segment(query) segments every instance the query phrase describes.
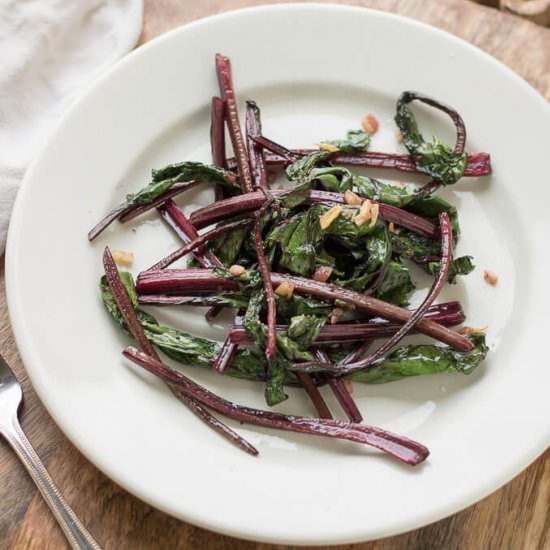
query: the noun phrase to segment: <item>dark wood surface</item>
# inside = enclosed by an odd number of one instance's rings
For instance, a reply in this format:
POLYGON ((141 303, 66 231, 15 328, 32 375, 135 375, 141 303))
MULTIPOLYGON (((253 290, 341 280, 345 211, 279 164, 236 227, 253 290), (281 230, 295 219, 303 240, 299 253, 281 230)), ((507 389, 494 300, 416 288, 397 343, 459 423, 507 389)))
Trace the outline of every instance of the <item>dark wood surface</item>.
MULTIPOLYGON (((68 501, 105 549, 178 549, 269 550, 287 548, 232 539, 180 522, 148 506, 119 488, 86 460, 64 436, 50 418, 34 392, 18 356, 8 319, 2 274, 0 278, 0 321, 1 353, 14 368, 23 384, 25 404, 21 417, 23 427, 68 501)), ((550 548, 550 450, 505 487, 468 509, 424 528, 399 536, 363 544, 337 547, 341 550, 352 548, 367 550, 477 549, 482 550, 546 550, 550 548)), ((550 100, 550 31, 529 22, 465 0, 363 0, 347 3, 391 11, 426 22, 460 36, 498 58, 526 79, 550 100)), ((32 483, 5 442, 0 439, 0 549, 63 549, 67 547, 62 534, 32 483)), ((146 0, 141 43, 184 23, 226 10, 264 3, 253 0, 204 0, 195 2, 178 0, 146 0)))

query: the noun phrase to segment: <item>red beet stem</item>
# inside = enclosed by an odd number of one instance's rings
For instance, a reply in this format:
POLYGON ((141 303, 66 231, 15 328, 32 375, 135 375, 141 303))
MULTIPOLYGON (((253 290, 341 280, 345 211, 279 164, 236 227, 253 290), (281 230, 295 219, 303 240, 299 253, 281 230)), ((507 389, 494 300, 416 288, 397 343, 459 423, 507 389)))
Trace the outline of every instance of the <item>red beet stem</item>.
POLYGON ((185 395, 183 392, 179 391, 173 394, 182 402, 200 419, 211 428, 237 447, 247 453, 253 456, 259 456, 259 451, 245 439, 214 416, 198 401, 185 395))
POLYGON ((246 113, 245 122, 249 164, 253 180, 256 187, 268 188, 267 174, 263 150, 254 141, 254 137, 261 135, 261 125, 260 110, 255 102, 251 100, 247 100, 246 105, 246 113))
MULTIPOLYGON (((157 353, 148 339, 138 319, 121 279, 115 262, 108 247, 106 246, 103 257, 103 262, 107 281, 117 305, 129 329, 141 348, 145 351, 144 355, 154 361, 159 361, 157 353)), ((169 384, 172 393, 181 401, 197 416, 213 429, 244 451, 253 455, 258 455, 258 450, 235 432, 216 418, 209 412, 192 396, 183 394, 179 389, 169 384)))
POLYGON ((295 162, 300 156, 294 153, 290 150, 283 146, 261 135, 256 136, 252 136, 255 143, 268 151, 280 156, 283 158, 283 163, 288 164, 295 162))
MULTIPOLYGON (((344 412, 348 417, 351 422, 359 423, 363 421, 363 417, 352 397, 345 384, 341 378, 331 377, 327 376, 326 379, 332 391, 344 412)), ((318 361, 330 363, 330 360, 326 352, 317 347, 313 347, 313 351, 318 361)), ((303 375, 308 373, 299 373, 303 375)))
MULTIPOLYGON (((340 323, 323 327, 316 343, 339 343, 347 341, 363 340, 366 336, 371 335, 376 338, 390 336, 402 326, 394 323, 395 327, 390 329, 388 321, 378 318, 369 319, 368 328, 365 327, 366 323, 340 323), (374 336, 373 329, 377 329, 374 336)), ((465 316, 459 302, 453 301, 432 305, 424 317, 430 319, 448 327, 460 324, 465 321, 465 316)), ((200 305, 197 301, 195 296, 191 296, 172 294, 144 294, 137 296, 140 304, 161 306, 166 305, 200 305)), ((246 331, 232 325, 228 336, 236 343, 247 343, 252 341, 246 331)), ((287 330, 288 325, 276 325, 277 331, 287 330)), ((414 327, 410 333, 416 333, 414 327)))
POLYGON ((93 240, 107 228, 112 223, 117 219, 122 223, 127 222, 161 204, 168 199, 175 196, 196 186, 201 182, 192 181, 190 182, 179 182, 170 187, 166 192, 150 203, 145 205, 125 207, 121 207, 109 213, 89 231, 88 236, 89 241, 93 240))
MULTIPOLYGON (((251 169, 247 155, 247 151, 241 130, 231 72, 231 64, 229 58, 218 53, 215 57, 218 79, 221 93, 223 100, 223 116, 216 119, 216 129, 219 134, 219 140, 224 139, 224 129, 219 127, 219 122, 222 117, 227 123, 230 137, 236 159, 237 168, 240 178, 241 191, 245 193, 252 191, 252 182, 251 169)), ((210 322, 222 309, 220 306, 214 306, 208 310, 206 317, 210 322)), ((222 161, 221 151, 217 151, 214 160, 222 161)), ((215 198, 219 200, 223 194, 223 190, 217 190, 215 198)), ((223 163, 227 164, 225 157, 225 142, 223 145, 223 163)), ((218 100, 213 100, 217 105, 212 104, 213 112, 215 107, 219 109, 218 100)), ((212 143, 214 148, 214 138, 212 138, 212 143)), ((267 175, 266 177, 266 187, 267 185, 267 175)))
POLYGON ((237 214, 254 211, 260 208, 266 201, 266 196, 264 192, 259 191, 254 192, 232 197, 210 204, 195 211, 191 214, 190 219, 194 226, 199 229, 218 222, 226 218, 231 217, 237 214))
MULTIPOLYGON (((285 274, 271 273, 271 282, 273 286, 277 286, 286 281, 294 286, 294 292, 330 301, 340 300, 353 308, 368 314, 375 315, 394 322, 405 323, 413 314, 408 310, 349 289, 296 276, 285 274)), ((200 269, 168 269, 142 272, 137 278, 137 290, 139 294, 179 293, 214 292, 224 290, 234 290, 238 288, 235 282, 226 278, 213 275, 212 270, 200 269)), ((470 351, 475 347, 473 343, 463 336, 429 319, 420 319, 416 324, 416 328, 421 332, 462 351, 470 351)))
POLYGON ((401 341, 424 316, 426 312, 439 294, 447 278, 452 258, 452 229, 450 220, 447 213, 440 213, 439 217, 441 232, 441 256, 438 273, 428 293, 422 303, 397 332, 378 349, 367 357, 356 362, 342 361, 340 365, 346 373, 366 368, 376 360, 381 357, 401 341))
POLYGON ((271 283, 271 273, 264 253, 263 242, 261 232, 261 211, 255 212, 254 227, 254 240, 256 252, 258 260, 258 265, 262 276, 267 306, 267 333, 266 356, 268 361, 273 360, 276 356, 277 351, 276 344, 276 305, 274 295, 273 286, 271 283))
POLYGON ((153 265, 150 269, 164 269, 180 258, 200 247, 205 243, 218 236, 241 228, 250 225, 251 221, 246 219, 219 226, 199 236, 178 249, 153 265))
POLYGON ((225 150, 225 134, 224 130, 225 108, 224 101, 219 97, 216 96, 212 98, 211 109, 211 151, 213 163, 215 166, 226 169, 227 166, 227 162, 225 150))
MULTIPOLYGON (((227 163, 225 148, 225 131, 224 127, 225 115, 225 105, 223 101, 220 97, 213 97, 211 104, 211 121, 210 134, 212 161, 214 165, 226 169, 227 163)), ((224 198, 223 186, 220 184, 215 184, 215 201, 220 200, 224 198)))
POLYGON ((319 418, 331 419, 334 417, 315 383, 309 374, 304 372, 297 372, 296 374, 313 404, 318 414, 319 418))
POLYGON ((231 72, 231 66, 229 58, 218 53, 215 57, 218 77, 220 87, 221 95, 225 103, 226 111, 226 118, 230 137, 235 155, 242 188, 244 192, 248 192, 252 191, 252 182, 249 163, 248 164, 247 152, 240 125, 235 93, 234 91, 231 72))
MULTIPOLYGON (((388 222, 392 222, 406 228, 429 237, 434 238, 439 237, 439 231, 438 227, 422 217, 404 210, 400 208, 375 201, 370 202, 379 204, 379 214, 381 218, 388 222)), ((317 202, 321 202, 345 204, 345 200, 343 194, 319 190, 310 191, 309 201, 313 203, 317 202)), ((365 199, 361 199, 363 203, 365 199)))
MULTIPOLYGON (((220 374, 223 374, 230 365, 238 349, 238 343, 232 342, 228 334, 218 354, 213 363, 213 369, 220 374)), ((243 320, 244 310, 239 310, 234 320, 235 324, 234 326, 242 326, 243 320)))
POLYGON ((227 338, 226 338, 220 349, 220 351, 215 359, 213 363, 213 370, 219 373, 219 374, 223 374, 230 365, 235 354, 238 348, 237 344, 233 343, 227 338))
POLYGON ((411 91, 404 91, 397 100, 397 109, 399 110, 403 104, 407 104, 413 101, 419 101, 445 113, 451 118, 456 130, 456 140, 454 148, 454 154, 461 154, 464 152, 466 141, 466 128, 463 120, 459 113, 453 108, 430 97, 420 93, 411 91))
MULTIPOLYGON (((415 100, 419 101, 445 113, 450 117, 455 126, 456 132, 456 140, 454 150, 455 155, 459 155, 464 152, 466 140, 466 130, 464 122, 461 116, 455 109, 432 98, 416 92, 406 91, 399 96, 397 103, 397 110, 399 111, 401 106, 415 100)), ((438 181, 433 179, 418 190, 417 195, 422 196, 433 194, 442 184, 438 181)))
MULTIPOLYGON (((174 201, 170 199, 156 209, 163 219, 174 231, 183 242, 188 245, 194 241, 200 238, 196 228, 188 219, 174 201)), ((214 254, 207 250, 205 246, 201 246, 195 250, 193 254, 196 260, 204 267, 208 268, 221 266, 221 263, 214 254)))
POLYGON ((202 183, 201 181, 192 181, 190 182, 178 182, 173 185, 164 193, 148 204, 134 207, 123 213, 119 219, 120 223, 126 223, 166 202, 167 200, 172 199, 183 192, 193 189, 202 183))
POLYGON ((139 274, 136 282, 138 293, 143 294, 163 294, 196 295, 197 293, 210 292, 229 290, 231 291, 238 290, 238 286, 236 282, 230 279, 220 276, 214 275, 211 269, 192 268, 190 269, 171 269, 145 271, 139 274))
POLYGON ((177 386, 180 391, 216 411, 238 421, 283 430, 348 440, 372 446, 390 455, 407 464, 415 465, 425 460, 430 452, 424 445, 409 439, 378 428, 361 424, 355 424, 329 419, 319 419, 297 416, 290 416, 278 413, 238 405, 223 398, 211 392, 180 373, 169 368, 160 362, 134 348, 129 347, 123 351, 124 356, 150 372, 177 386))
POLYGON ((361 345, 348 355, 342 360, 342 364, 346 365, 357 362, 363 358, 372 346, 374 339, 365 339, 361 344, 361 345))
POLYGON ((112 223, 117 219, 119 219, 123 212, 124 212, 128 209, 120 206, 119 208, 114 210, 110 212, 95 225, 88 233, 88 240, 92 241, 99 235, 112 223))
POLYGON ((484 152, 468 153, 467 156, 467 164, 463 175, 467 177, 478 177, 490 174, 491 172, 491 159, 489 154, 484 152))
POLYGON ((171 305, 196 305, 195 301, 196 297, 192 296, 169 295, 165 294, 160 294, 156 295, 143 295, 138 297, 138 303, 146 305, 154 305, 158 306, 171 305))
MULTIPOLYGON (((270 269, 265 256, 262 235, 261 219, 268 202, 266 201, 262 207, 254 213, 254 244, 264 288, 267 306, 267 332, 266 357, 268 361, 273 360, 277 355, 276 340, 276 306, 273 289, 270 280, 270 269)), ((246 114, 246 130, 248 150, 248 155, 254 186, 265 190, 268 186, 263 151, 255 146, 252 136, 261 134, 261 127, 260 112, 255 102, 248 100, 246 114)))
POLYGON ((106 247, 103 256, 103 262, 106 279, 113 296, 123 318, 127 325, 130 332, 136 340, 141 348, 149 355, 155 358, 158 357, 152 345, 149 341, 136 315, 132 304, 121 279, 116 264, 108 247, 106 247))
MULTIPOLYGON (((237 214, 253 211, 261 207, 266 201, 266 194, 260 190, 250 193, 222 200, 199 209, 192 213, 190 220, 197 229, 202 228, 237 214)), ((401 226, 430 237, 435 238, 439 236, 439 230, 437 226, 417 215, 406 211, 400 208, 375 201, 370 201, 379 204, 379 216, 389 222, 393 222, 401 226)), ((317 190, 311 190, 309 196, 309 202, 346 204, 343 194, 317 190)), ((269 193, 276 196, 285 192, 281 190, 270 190, 269 193)))
MULTIPOLYGON (((353 153, 335 153, 328 158, 333 165, 355 166, 389 169, 412 173, 417 173, 416 163, 409 154, 365 151, 353 153)), ((466 169, 463 175, 467 177, 478 177, 487 175, 491 173, 491 163, 490 154, 483 152, 468 153, 466 169)), ((289 157, 281 152, 277 152, 266 144, 262 143, 266 150, 265 157, 267 166, 286 165, 296 159, 289 160, 289 157)), ((319 151, 314 149, 293 149, 288 152, 297 157, 319 151)), ((231 157, 228 161, 228 169, 235 170, 237 161, 231 157)), ((268 140, 263 135, 261 140, 268 140)), ((259 140, 254 140, 259 144, 259 140)))
POLYGON ((329 377, 328 383, 335 396, 344 412, 348 417, 351 422, 359 423, 363 421, 363 417, 353 398, 347 388, 343 379, 334 377, 329 377))
MULTIPOLYGON (((183 213, 173 200, 169 200, 157 209, 161 216, 166 222, 176 233, 184 243, 189 243, 193 240, 200 237, 195 227, 183 213)), ((194 251, 193 255, 200 265, 206 268, 219 267, 223 265, 215 255, 204 246, 202 246, 194 251)), ((222 311, 222 307, 217 305, 209 308, 204 317, 210 322, 222 311)))
MULTIPOLYGON (((365 323, 341 323, 323 326, 315 342, 317 344, 332 344, 350 342, 361 342, 366 339, 371 340, 393 336, 402 326, 402 324, 389 322, 379 319, 375 319, 365 323)), ((436 309, 435 313, 427 313, 424 317, 432 320, 444 326, 454 326, 463 323, 465 319, 463 312, 439 314, 436 309)), ((231 325, 229 329, 228 337, 231 342, 239 344, 253 344, 253 339, 243 326, 231 325)), ((279 333, 288 329, 288 325, 276 325, 276 329, 279 333)), ((418 333, 413 327, 411 333, 418 333)))

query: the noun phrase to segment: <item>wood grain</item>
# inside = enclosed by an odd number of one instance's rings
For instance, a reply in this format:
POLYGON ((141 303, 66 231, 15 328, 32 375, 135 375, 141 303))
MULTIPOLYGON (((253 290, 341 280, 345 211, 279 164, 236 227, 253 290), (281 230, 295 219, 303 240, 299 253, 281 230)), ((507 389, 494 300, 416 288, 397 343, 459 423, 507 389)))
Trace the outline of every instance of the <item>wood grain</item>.
MULTIPOLYGON (((14 368, 23 384, 25 402, 22 414, 22 425, 69 502, 105 549, 179 549, 270 550, 290 548, 242 541, 215 534, 175 520, 141 502, 110 481, 85 459, 57 428, 38 399, 25 374, 15 346, 7 314, 2 274, 0 280, 0 333, 3 355, 14 368)), ((467 549, 492 550, 508 549, 543 550, 550 548, 550 450, 529 468, 502 489, 475 505, 451 517, 421 529, 399 536, 360 545, 333 547, 338 549, 383 550, 467 549)), ((434 2, 419 0, 364 0, 347 3, 391 11, 426 22, 455 34, 487 51, 514 69, 550 100, 550 31, 529 22, 465 0, 441 0, 434 2)), ((62 535, 42 499, 4 441, 0 439, 0 549, 62 549, 67 547, 62 535)), ((146 0, 142 43, 183 23, 218 12, 263 3, 253 0, 204 0, 200 2, 182 2, 178 0, 146 0)))
POLYGON ((550 0, 500 0, 499 5, 500 9, 525 18, 533 22, 547 27, 550 26, 550 0))

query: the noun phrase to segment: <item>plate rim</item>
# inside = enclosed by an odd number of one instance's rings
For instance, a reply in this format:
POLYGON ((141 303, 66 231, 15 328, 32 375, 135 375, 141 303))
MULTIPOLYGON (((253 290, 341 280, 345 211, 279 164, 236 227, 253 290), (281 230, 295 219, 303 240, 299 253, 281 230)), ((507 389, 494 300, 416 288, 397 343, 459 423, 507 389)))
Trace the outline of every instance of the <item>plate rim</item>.
MULTIPOLYGON (((244 12, 268 12, 273 10, 292 11, 308 10, 343 11, 366 14, 370 17, 397 20, 402 24, 418 29, 423 33, 432 33, 468 49, 492 64, 523 87, 524 92, 528 93, 550 116, 550 106, 542 94, 509 67, 483 50, 455 35, 426 23, 398 14, 365 7, 326 3, 308 3, 301 2, 289 4, 284 3, 255 6, 226 11, 181 25, 155 38, 135 49, 110 67, 88 87, 70 107, 52 131, 49 137, 31 163, 21 183, 11 217, 6 248, 5 264, 6 290, 9 315, 18 351, 38 397, 58 427, 86 458, 108 477, 137 498, 146 500, 135 487, 119 479, 107 461, 96 456, 91 456, 63 424, 63 413, 56 412, 56 408, 48 396, 46 389, 36 382, 38 377, 33 352, 30 348, 30 336, 26 334, 21 312, 18 307, 16 268, 18 240, 22 224, 25 198, 30 188, 29 182, 35 178, 35 171, 49 143, 61 129, 66 121, 88 96, 94 94, 97 87, 123 66, 150 49, 160 47, 164 41, 170 41, 175 36, 201 26, 207 26, 211 20, 230 19, 244 12)), ((426 512, 407 522, 402 520, 391 529, 379 530, 367 538, 357 536, 357 531, 350 537, 335 535, 325 544, 342 544, 372 540, 395 535, 417 529, 459 512, 491 494, 513 479, 538 458, 548 447, 548 437, 541 437, 539 445, 530 447, 531 452, 524 455, 520 463, 501 471, 500 480, 496 483, 478 483, 475 495, 459 503, 450 504, 435 516, 426 512)), ((268 543, 303 545, 321 543, 310 538, 297 538, 291 534, 285 537, 255 533, 253 528, 247 530, 224 528, 192 515, 179 512, 154 498, 147 497, 146 502, 169 515, 197 526, 230 536, 268 543)))

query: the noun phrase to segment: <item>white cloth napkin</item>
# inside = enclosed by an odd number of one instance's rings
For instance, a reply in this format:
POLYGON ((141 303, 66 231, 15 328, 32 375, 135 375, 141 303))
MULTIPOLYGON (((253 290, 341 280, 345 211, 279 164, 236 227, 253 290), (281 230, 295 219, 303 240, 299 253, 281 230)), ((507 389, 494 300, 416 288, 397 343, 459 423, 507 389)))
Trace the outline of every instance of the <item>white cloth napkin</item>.
POLYGON ((142 20, 142 0, 0 0, 0 255, 4 250, 10 214, 19 184, 29 163, 47 139, 50 133, 71 102, 109 65, 133 48, 140 35, 142 20))

